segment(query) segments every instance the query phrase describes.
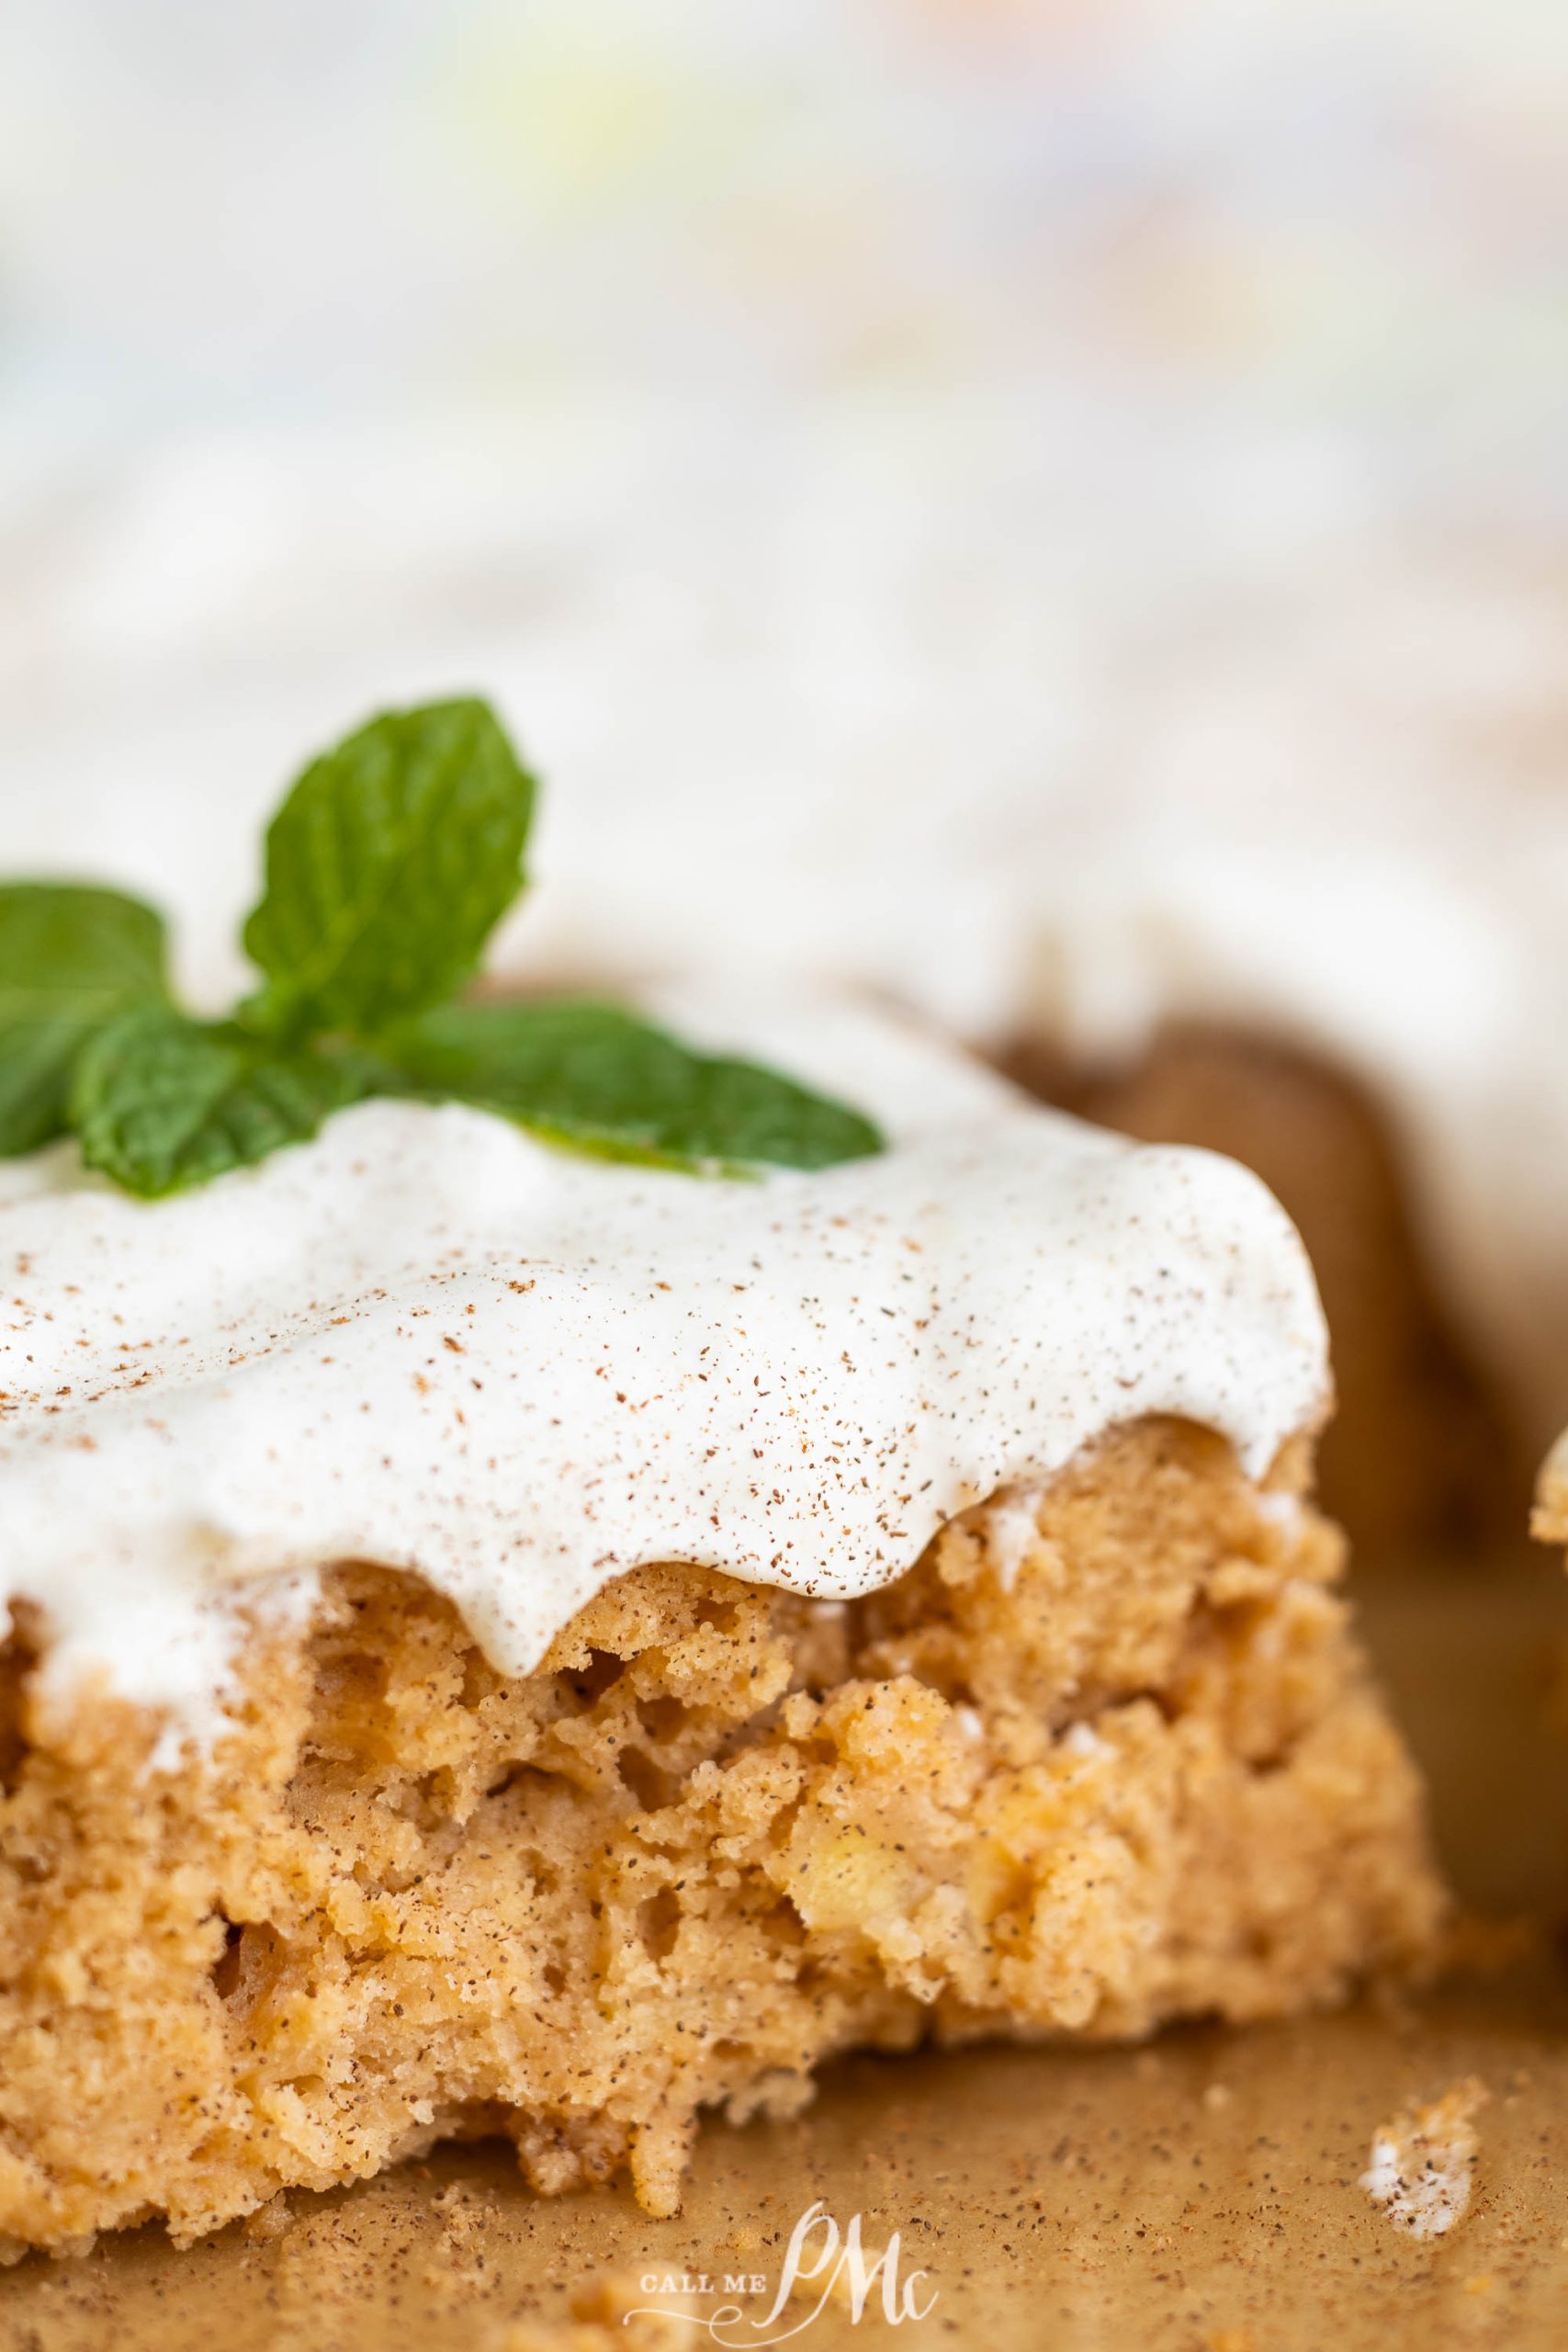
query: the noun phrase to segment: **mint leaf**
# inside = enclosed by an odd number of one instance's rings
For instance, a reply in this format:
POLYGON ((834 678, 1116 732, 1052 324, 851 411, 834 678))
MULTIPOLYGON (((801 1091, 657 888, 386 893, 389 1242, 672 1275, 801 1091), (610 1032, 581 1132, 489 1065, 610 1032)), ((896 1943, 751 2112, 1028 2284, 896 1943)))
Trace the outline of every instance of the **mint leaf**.
POLYGON ((520 890, 536 786, 486 703, 461 698, 380 715, 308 765, 267 831, 265 892, 243 933, 265 983, 225 1023, 200 1023, 168 1002, 162 921, 151 909, 110 891, 62 885, 0 885, 0 1157, 31 1149, 73 1125, 86 1163, 148 1199, 201 1183, 311 1136, 332 1113, 372 1093, 471 1102, 575 1150, 685 1170, 737 1173, 761 1164, 816 1170, 881 1150, 878 1129, 856 1111, 750 1061, 695 1052, 634 1014, 591 1001, 449 1003, 476 969, 489 933, 520 890))
POLYGON ((372 1091, 376 1074, 362 1055, 277 1048, 231 1025, 206 1026, 167 1008, 148 1008, 124 1015, 94 1035, 79 1057, 70 1107, 86 1163, 142 1198, 159 1197, 208 1181, 314 1135, 327 1116, 372 1091))
POLYGON ((330 1030, 364 1034, 446 1000, 474 973, 488 934, 524 885, 523 857, 536 788, 488 704, 466 698, 380 715, 309 765, 290 791, 266 834, 265 895, 244 926, 243 945, 268 982, 243 1014, 260 1031, 292 1040, 330 1030))
POLYGON ((379 1048, 400 1069, 408 1091, 476 1104, 578 1149, 689 1170, 719 1170, 765 1164, 813 1170, 881 1150, 877 1127, 859 1114, 758 1064, 694 1052, 664 1032, 619 1009, 583 1001, 491 1001, 444 1008, 383 1035, 379 1048))
POLYGON ((0 887, 0 1158, 35 1150, 64 1129, 72 1073, 78 1053, 94 1030, 137 1003, 164 1001, 164 924, 152 908, 110 890, 78 886, 22 883, 0 887))

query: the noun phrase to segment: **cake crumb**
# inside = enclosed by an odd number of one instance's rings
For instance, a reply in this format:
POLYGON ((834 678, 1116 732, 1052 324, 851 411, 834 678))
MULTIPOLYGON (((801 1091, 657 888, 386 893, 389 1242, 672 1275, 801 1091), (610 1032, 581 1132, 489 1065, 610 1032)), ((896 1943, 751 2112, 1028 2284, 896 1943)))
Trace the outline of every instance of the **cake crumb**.
POLYGON ((1371 2165, 1359 2183, 1375 2202, 1384 2207, 1395 2226, 1421 2238, 1444 2234, 1459 2222, 1469 2206, 1479 2140, 1473 2119, 1490 2094, 1479 2078, 1470 2077, 1450 2086, 1438 2099, 1398 2117, 1374 2135, 1371 2165))
POLYGON ((271 2243, 283 2236, 292 2225, 294 2218, 285 2196, 279 2193, 248 2215, 241 2225, 241 2234, 249 2243, 271 2243))
POLYGON ((570 2296, 570 2320, 513 2323, 502 2335, 496 2352, 685 2352, 707 2331, 683 2297, 676 2298, 669 2311, 647 2308, 647 2293, 635 2273, 611 2273, 581 2281, 570 2296))

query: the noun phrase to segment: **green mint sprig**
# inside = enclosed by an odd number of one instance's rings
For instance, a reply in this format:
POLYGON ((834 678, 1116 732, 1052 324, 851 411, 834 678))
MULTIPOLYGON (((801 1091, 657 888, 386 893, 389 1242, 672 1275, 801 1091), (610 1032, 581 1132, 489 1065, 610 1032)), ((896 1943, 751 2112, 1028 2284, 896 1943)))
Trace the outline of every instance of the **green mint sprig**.
POLYGON ((314 1136, 332 1113, 373 1095, 472 1103, 573 1151, 702 1173, 738 1174, 762 1164, 813 1170, 879 1151, 883 1138, 863 1115, 758 1064, 700 1053, 614 1005, 570 1000, 460 1001, 491 932, 525 887, 525 854, 537 788, 486 703, 462 698, 381 715, 306 766, 267 830, 264 896, 243 926, 243 944, 263 981, 223 1022, 200 1022, 175 1005, 167 981, 164 922, 153 910, 115 891, 65 885, 0 885, 0 1157, 17 1156, 74 1131, 86 1163, 144 1199, 186 1190, 314 1136))

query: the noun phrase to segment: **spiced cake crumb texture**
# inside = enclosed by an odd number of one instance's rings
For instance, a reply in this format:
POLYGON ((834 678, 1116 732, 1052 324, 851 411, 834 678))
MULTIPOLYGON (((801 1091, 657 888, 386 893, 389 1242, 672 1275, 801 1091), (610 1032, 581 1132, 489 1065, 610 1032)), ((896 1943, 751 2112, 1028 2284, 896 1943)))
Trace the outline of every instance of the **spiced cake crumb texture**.
POLYGON ((998 2035, 1134 2037, 1172 2016, 1266 2017, 1341 1998, 1361 1975, 1421 1969, 1444 1907, 1427 1852, 1417 1778, 1370 1683, 1335 1587, 1342 1545, 1311 1507, 1280 1508, 1305 1481, 1306 1446, 1289 1447, 1266 1487, 1247 1478, 1224 1438, 1153 1415, 1102 1438, 1021 1505, 1016 1491, 952 1520, 909 1572, 880 1590, 829 1604, 696 1566, 646 1566, 606 1584, 560 1630, 536 1671, 509 1677, 489 1662, 449 1600, 410 1574, 353 1565, 330 1571, 309 1622, 259 1623, 213 1748, 152 1773, 158 1717, 102 1684, 69 1711, 36 1705, 37 1622, 18 1606, 0 1683, 0 2230, 11 2245, 73 2246, 96 2231, 161 2214, 185 2243, 283 2191, 360 2178, 449 2134, 506 2132, 534 2188, 551 2194, 627 2171, 647 2211, 671 2212, 700 2113, 793 2113, 829 2052, 998 2035))

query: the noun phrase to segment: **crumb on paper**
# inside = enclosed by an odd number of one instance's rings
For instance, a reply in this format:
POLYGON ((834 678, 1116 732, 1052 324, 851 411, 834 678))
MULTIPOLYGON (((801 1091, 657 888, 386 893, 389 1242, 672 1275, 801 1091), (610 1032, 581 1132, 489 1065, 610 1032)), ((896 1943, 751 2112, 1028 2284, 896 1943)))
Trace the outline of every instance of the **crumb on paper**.
POLYGON ((1360 2177, 1360 2185, 1375 2202, 1384 2207, 1395 2226, 1421 2238, 1444 2234, 1457 2224, 1469 2206, 1479 2139, 1473 2120, 1488 2096, 1485 2086, 1472 2076, 1450 2086, 1437 2100, 1398 2117, 1374 2135, 1370 2168, 1360 2177))
POLYGON ((441 2215, 443 2227, 449 2235, 464 2238, 478 2225, 492 2217, 495 2201, 492 2194, 462 2182, 453 2182, 446 2186, 431 2200, 434 2211, 441 2215))
POLYGON ((431 2201, 433 2211, 439 2218, 442 2233, 434 2262, 423 2273, 423 2283, 431 2288, 476 2287, 484 2281, 486 2273, 485 2225, 493 2216, 494 2198, 457 2181, 446 2186, 431 2201))
MULTIPOLYGON (((690 2307, 658 2311, 647 2309, 647 2292, 636 2272, 604 2274, 581 2281, 570 2296, 570 2320, 514 2323, 502 2333, 495 2352, 687 2352, 705 2331, 690 2307)), ((678 2297, 675 2305, 686 2305, 687 2298, 678 2297)))
POLYGON ((241 2224, 241 2234, 249 2244, 265 2244, 274 2242, 287 2233, 293 2224, 294 2218, 284 2194, 278 2193, 251 2213, 241 2224))

